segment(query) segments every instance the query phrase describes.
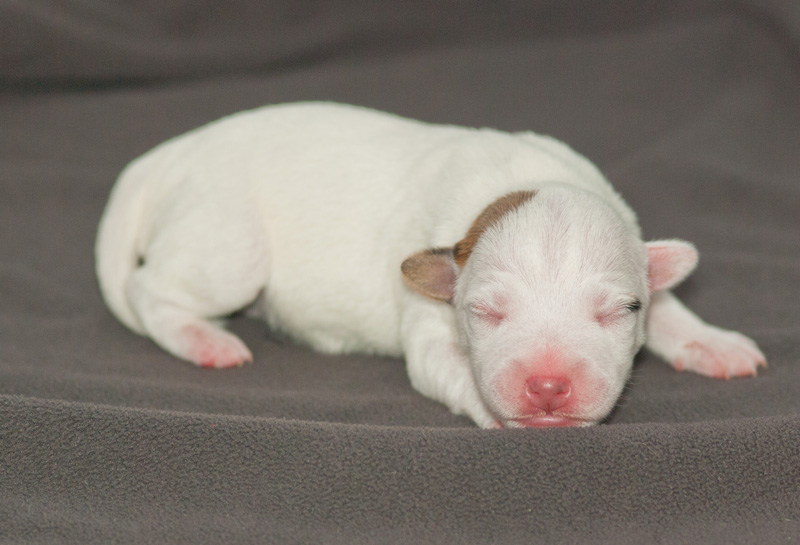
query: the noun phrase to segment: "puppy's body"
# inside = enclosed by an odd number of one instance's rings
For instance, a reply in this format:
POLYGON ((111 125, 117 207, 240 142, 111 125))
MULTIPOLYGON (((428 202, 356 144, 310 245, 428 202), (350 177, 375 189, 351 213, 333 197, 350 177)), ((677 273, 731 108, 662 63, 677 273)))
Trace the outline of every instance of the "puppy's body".
POLYGON ((131 329, 148 335, 173 354, 201 365, 226 367, 252 358, 239 339, 210 321, 250 305, 275 328, 326 352, 360 351, 405 356, 412 385, 485 426, 585 424, 598 421, 612 408, 628 376, 633 356, 642 345, 651 293, 655 295, 650 313, 666 309, 650 323, 667 325, 650 332, 653 349, 679 366, 717 375, 751 374, 764 359, 749 339, 704 324, 664 291, 691 271, 697 256, 691 246, 680 242, 642 243, 634 214, 591 163, 559 142, 543 136, 430 125, 356 107, 319 103, 272 106, 235 115, 167 142, 133 162, 120 177, 102 221, 97 244, 98 277, 109 308, 131 329))

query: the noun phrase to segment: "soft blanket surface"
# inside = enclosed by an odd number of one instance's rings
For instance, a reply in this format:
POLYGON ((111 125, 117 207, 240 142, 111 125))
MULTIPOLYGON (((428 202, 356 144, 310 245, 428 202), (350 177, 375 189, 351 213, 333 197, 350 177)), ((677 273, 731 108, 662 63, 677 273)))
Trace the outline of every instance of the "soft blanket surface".
POLYGON ((795 2, 734 0, 657 2, 591 1, 421 2, 105 1, 26 2, 11 0, 0 7, 0 543, 566 543, 774 544, 800 542, 800 98, 800 10, 795 2), (223 115, 265 104, 310 99, 355 103, 429 121, 550 133, 595 161, 636 211, 648 238, 680 237, 695 242, 702 256, 698 271, 676 293, 709 322, 753 336, 768 357, 769 367, 756 378, 719 381, 673 370, 648 354, 641 354, 620 405, 603 425, 585 429, 482 431, 411 389, 401 360, 363 356, 323 356, 268 333, 262 323, 236 316, 230 326, 252 349, 256 362, 241 369, 210 372, 176 360, 116 322, 100 300, 94 275, 93 247, 96 225, 115 177, 126 163, 159 142, 223 115))

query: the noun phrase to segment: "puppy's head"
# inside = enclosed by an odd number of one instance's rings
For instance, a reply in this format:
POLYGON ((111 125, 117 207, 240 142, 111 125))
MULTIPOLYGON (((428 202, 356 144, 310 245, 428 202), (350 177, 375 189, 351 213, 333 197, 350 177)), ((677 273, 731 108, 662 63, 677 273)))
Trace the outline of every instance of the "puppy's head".
POLYGON ((455 313, 460 345, 470 362, 478 389, 487 408, 505 427, 587 425, 598 422, 610 412, 620 395, 631 370, 633 358, 645 341, 645 321, 652 293, 670 288, 685 278, 697 264, 697 253, 690 243, 674 240, 643 243, 631 225, 627 225, 613 208, 592 193, 554 184, 538 190, 511 193, 490 204, 477 218, 464 238, 453 247, 421 251, 405 260, 401 269, 408 284, 422 295, 452 305, 455 313))

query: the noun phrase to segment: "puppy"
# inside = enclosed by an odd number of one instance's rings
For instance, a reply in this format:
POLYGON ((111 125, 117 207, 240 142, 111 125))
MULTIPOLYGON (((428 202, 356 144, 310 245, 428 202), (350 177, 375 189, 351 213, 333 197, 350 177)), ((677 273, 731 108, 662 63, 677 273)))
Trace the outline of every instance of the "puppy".
POLYGON ((133 331, 148 336, 169 353, 202 366, 221 368, 240 365, 253 357, 241 340, 223 328, 219 319, 246 306, 272 327, 325 353, 357 352, 404 356, 413 388, 484 427, 584 426, 596 423, 609 414, 627 381, 635 354, 644 345, 677 368, 721 378, 753 374, 767 362, 753 341, 740 334, 707 325, 667 291, 692 272, 699 256, 691 244, 677 240, 642 241, 635 215, 592 163, 560 142, 546 136, 427 124, 357 107, 327 103, 300 103, 265 107, 227 117, 162 144, 131 163, 117 181, 100 224, 96 247, 97 273, 103 297, 114 314, 133 331))

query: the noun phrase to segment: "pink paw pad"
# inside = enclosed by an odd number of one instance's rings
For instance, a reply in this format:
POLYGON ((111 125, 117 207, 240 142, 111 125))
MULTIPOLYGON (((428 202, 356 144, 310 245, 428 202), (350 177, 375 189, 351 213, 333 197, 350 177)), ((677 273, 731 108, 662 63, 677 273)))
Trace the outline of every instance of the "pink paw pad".
POLYGON ((187 354, 189 359, 194 363, 204 368, 225 368, 237 366, 241 366, 246 362, 252 362, 252 354, 240 339, 234 335, 210 325, 186 325, 182 331, 188 347, 187 354))

